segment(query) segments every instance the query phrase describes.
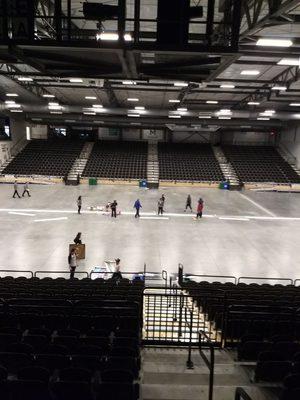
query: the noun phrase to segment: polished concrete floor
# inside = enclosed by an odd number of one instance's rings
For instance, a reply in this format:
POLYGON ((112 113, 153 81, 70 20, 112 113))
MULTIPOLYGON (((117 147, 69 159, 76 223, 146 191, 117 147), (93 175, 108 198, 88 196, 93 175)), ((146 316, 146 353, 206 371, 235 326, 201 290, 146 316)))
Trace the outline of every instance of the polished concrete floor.
POLYGON ((79 270, 90 272, 97 265, 102 265, 104 260, 120 257, 123 271, 141 271, 145 262, 149 271, 158 271, 165 269, 171 272, 177 272, 178 262, 184 264, 185 272, 199 274, 300 278, 300 194, 244 192, 232 192, 215 189, 163 188, 159 190, 147 190, 129 186, 92 186, 66 187, 62 185, 45 186, 35 185, 31 187, 32 198, 12 198, 13 186, 2 184, 0 188, 0 235, 1 269, 60 270, 67 270, 68 245, 72 241, 78 231, 82 232, 83 240, 86 245, 86 259, 80 263, 79 270), (185 200, 188 193, 192 196, 194 207, 199 197, 203 197, 205 204, 204 217, 198 222, 190 212, 184 213, 185 200), (101 206, 114 199, 118 201, 121 214, 116 220, 102 213, 86 210, 90 206, 101 206), (156 212, 157 200, 162 193, 166 195, 165 212, 162 219, 157 217, 156 212), (142 204, 141 219, 135 219, 133 213, 133 204, 136 198, 140 198, 142 204), (83 215, 77 215, 76 201, 78 194, 83 196, 83 215))

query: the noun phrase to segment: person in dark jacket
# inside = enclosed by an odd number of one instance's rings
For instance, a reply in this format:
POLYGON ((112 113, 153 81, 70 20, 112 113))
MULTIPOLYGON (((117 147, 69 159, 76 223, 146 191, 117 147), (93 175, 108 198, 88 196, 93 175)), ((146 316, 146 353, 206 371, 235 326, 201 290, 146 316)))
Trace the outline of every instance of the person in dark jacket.
POLYGON ((158 202, 158 215, 162 215, 163 214, 163 210, 164 202, 161 197, 158 202))
POLYGON ((122 275, 120 271, 121 268, 120 263, 120 259, 118 258, 116 259, 115 260, 116 264, 115 271, 112 276, 112 279, 117 280, 118 280, 122 279, 122 275))
POLYGON ((77 200, 78 212, 79 215, 81 212, 82 202, 82 198, 80 195, 77 200))
POLYGON ((78 232, 74 240, 74 242, 76 245, 81 244, 82 244, 81 236, 81 232, 78 232))
POLYGON ((111 217, 115 217, 115 219, 117 215, 116 213, 117 205, 118 205, 115 199, 111 204, 110 206, 111 208, 111 217))
POLYGON ((75 274, 75 272, 77 265, 77 254, 75 249, 72 249, 68 257, 68 260, 70 272, 70 279, 73 279, 75 274))
POLYGON ((187 196, 186 202, 186 206, 184 211, 186 212, 188 207, 189 208, 190 208, 191 213, 192 211, 192 204, 191 206, 192 200, 190 194, 187 196))
POLYGON ((202 218, 203 209, 204 207, 204 203, 202 198, 200 198, 198 202, 197 209, 197 213, 196 218, 199 219, 197 218, 202 218))
POLYGON ((136 210, 135 218, 141 217, 140 216, 139 212, 142 207, 142 206, 139 199, 137 199, 134 204, 134 207, 136 210))

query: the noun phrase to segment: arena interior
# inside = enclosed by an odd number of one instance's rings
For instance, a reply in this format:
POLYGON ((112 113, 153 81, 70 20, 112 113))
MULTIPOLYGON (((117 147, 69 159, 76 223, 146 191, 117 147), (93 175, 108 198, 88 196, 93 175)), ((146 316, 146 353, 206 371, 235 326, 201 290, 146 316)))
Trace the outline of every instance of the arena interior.
POLYGON ((0 393, 0 400, 298 400, 300 396, 300 143, 300 0, 1 0, 0 7, 0 393))

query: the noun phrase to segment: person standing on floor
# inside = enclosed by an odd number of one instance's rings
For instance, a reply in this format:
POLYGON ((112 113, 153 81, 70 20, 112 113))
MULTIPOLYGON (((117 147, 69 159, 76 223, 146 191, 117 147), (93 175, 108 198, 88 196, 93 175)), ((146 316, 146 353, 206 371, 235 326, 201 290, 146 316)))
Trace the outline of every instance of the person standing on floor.
POLYGON ((158 202, 158 215, 162 215, 164 210, 163 211, 164 202, 162 198, 160 198, 158 202))
POLYGON ((203 209, 204 207, 204 203, 202 198, 200 198, 198 202, 197 209, 197 213, 196 218, 199 219, 197 218, 202 218, 203 209))
POLYGON ((29 198, 30 197, 31 197, 29 190, 29 184, 27 181, 24 185, 24 188, 22 196, 23 198, 26 192, 29 198))
POLYGON ((116 218, 117 214, 116 213, 117 205, 118 205, 116 200, 115 200, 111 203, 110 208, 111 206, 111 217, 112 217, 116 218))
POLYGON ((140 216, 139 212, 142 207, 142 206, 139 199, 137 199, 134 204, 134 207, 136 210, 135 218, 141 217, 140 216))
POLYGON ((74 249, 72 249, 68 257, 68 260, 70 272, 70 279, 73 279, 75 274, 75 272, 77 265, 77 257, 76 250, 74 249))
POLYGON ((165 196, 166 195, 162 194, 161 199, 163 203, 163 211, 165 211, 164 207, 165 203, 165 196))
POLYGON ((120 280, 122 279, 122 275, 120 271, 121 268, 120 263, 120 259, 118 258, 116 259, 115 260, 116 265, 115 267, 115 271, 112 276, 112 279, 116 280, 120 280))
POLYGON ((19 198, 21 197, 18 192, 18 184, 17 180, 15 180, 14 185, 14 192, 12 197, 13 197, 14 199, 16 194, 19 198))
POLYGON ((82 197, 80 195, 77 200, 78 212, 78 214, 81 214, 82 201, 82 197))
POLYGON ((187 208, 190 208, 191 213, 192 211, 192 206, 191 204, 192 200, 190 194, 187 196, 186 202, 186 206, 184 212, 188 211, 187 210, 187 208))

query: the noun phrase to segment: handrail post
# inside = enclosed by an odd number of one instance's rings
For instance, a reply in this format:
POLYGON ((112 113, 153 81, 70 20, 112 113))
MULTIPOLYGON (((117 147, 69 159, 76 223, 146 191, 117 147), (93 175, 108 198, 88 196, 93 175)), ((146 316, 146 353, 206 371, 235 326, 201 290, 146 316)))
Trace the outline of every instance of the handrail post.
POLYGON ((188 355, 188 359, 186 363, 187 368, 190 369, 194 369, 194 363, 193 363, 191 354, 192 350, 192 337, 193 319, 193 311, 189 310, 190 314, 190 323, 189 340, 188 355))
POLYGON ((206 336, 205 332, 200 330, 199 333, 199 351, 201 356, 209 370, 209 383, 208 400, 213 400, 213 396, 214 376, 214 347, 211 341, 207 335, 206 336), (202 348, 202 335, 207 339, 207 343, 209 347, 210 353, 210 360, 208 360, 207 356, 203 353, 202 348))

